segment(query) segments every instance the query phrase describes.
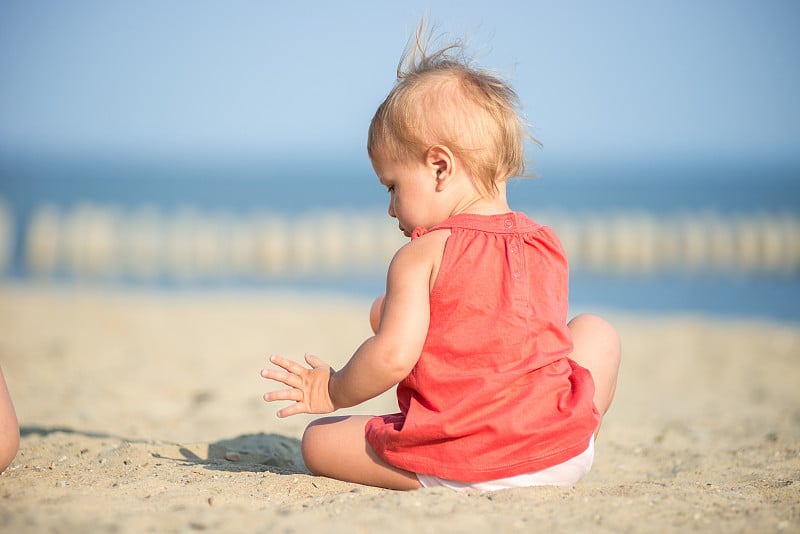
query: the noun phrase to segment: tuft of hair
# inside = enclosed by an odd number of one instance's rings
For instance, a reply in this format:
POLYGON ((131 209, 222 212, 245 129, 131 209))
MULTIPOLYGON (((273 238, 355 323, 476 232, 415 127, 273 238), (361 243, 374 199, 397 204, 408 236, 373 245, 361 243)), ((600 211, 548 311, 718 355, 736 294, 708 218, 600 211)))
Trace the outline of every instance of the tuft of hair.
POLYGON ((445 145, 454 153, 484 195, 493 195, 497 190, 497 183, 525 173, 524 138, 539 142, 528 134, 521 114, 519 98, 508 82, 496 74, 473 66, 465 54, 465 48, 459 40, 429 53, 433 38, 423 19, 405 48, 398 65, 396 83, 374 115, 368 132, 367 147, 370 158, 380 157, 393 159, 422 158, 431 146, 445 145))

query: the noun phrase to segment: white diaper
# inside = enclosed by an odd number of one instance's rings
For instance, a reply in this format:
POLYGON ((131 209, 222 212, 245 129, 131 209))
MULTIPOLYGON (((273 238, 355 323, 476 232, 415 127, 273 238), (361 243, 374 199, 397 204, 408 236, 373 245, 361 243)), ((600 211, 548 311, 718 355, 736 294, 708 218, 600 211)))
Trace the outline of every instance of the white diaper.
POLYGON ((488 481, 471 483, 448 480, 433 476, 421 474, 416 475, 422 486, 427 488, 434 487, 446 487, 458 491, 476 490, 481 491, 495 491, 504 489, 537 486, 565 486, 574 485, 589 472, 593 463, 594 455, 594 435, 585 451, 574 457, 560 464, 534 472, 488 481))

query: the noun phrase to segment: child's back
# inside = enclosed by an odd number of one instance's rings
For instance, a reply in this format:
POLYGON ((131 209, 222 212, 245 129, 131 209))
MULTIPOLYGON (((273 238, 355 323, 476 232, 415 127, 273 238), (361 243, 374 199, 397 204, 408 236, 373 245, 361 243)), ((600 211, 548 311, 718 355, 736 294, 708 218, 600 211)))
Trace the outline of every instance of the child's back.
POLYGON ((379 455, 394 465, 413 472, 469 482, 507 477, 546 468, 573 457, 585 450, 600 418, 592 404, 594 389, 590 373, 567 358, 572 351, 572 340, 566 324, 567 302, 567 262, 560 244, 553 231, 516 212, 490 216, 459 214, 430 229, 450 233, 430 299, 430 323, 423 351, 411 374, 399 384, 397 392, 401 413, 372 419, 367 426, 367 440, 379 455))

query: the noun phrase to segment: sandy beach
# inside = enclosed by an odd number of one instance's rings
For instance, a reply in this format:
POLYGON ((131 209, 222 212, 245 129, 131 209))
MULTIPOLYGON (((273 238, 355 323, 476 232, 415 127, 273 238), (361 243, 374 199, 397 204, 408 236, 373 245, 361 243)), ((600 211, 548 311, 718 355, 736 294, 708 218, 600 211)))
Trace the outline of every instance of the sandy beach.
MULTIPOLYGON (((369 333, 367 300, 331 295, 157 292, 0 285, 0 359, 23 432, 16 460, 0 478, 0 531, 5 532, 380 532, 800 532, 800 329, 799 325, 695 316, 650 316, 607 313, 623 336, 624 358, 616 401, 601 430, 593 472, 576 486, 461 494, 441 489, 399 493, 309 476, 301 462, 298 439, 311 416, 279 420, 261 397, 268 386, 258 373, 271 352, 299 359, 308 350, 339 367, 369 333)), ((386 413, 397 409, 391 392, 352 411, 356 413, 386 413)))

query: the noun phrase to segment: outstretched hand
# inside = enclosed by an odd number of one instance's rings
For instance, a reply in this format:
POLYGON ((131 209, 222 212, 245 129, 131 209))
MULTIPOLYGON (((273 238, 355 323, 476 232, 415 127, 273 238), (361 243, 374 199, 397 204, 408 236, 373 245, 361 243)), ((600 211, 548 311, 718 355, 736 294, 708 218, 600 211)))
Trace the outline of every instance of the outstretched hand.
POLYGON ((290 388, 266 393, 262 397, 269 402, 290 400, 294 403, 278 411, 277 416, 281 418, 302 413, 317 414, 331 413, 336 409, 330 397, 328 386, 333 370, 322 360, 311 354, 307 353, 304 357, 310 368, 276 355, 270 356, 270 362, 283 369, 264 368, 261 372, 261 377, 282 383, 290 388))

